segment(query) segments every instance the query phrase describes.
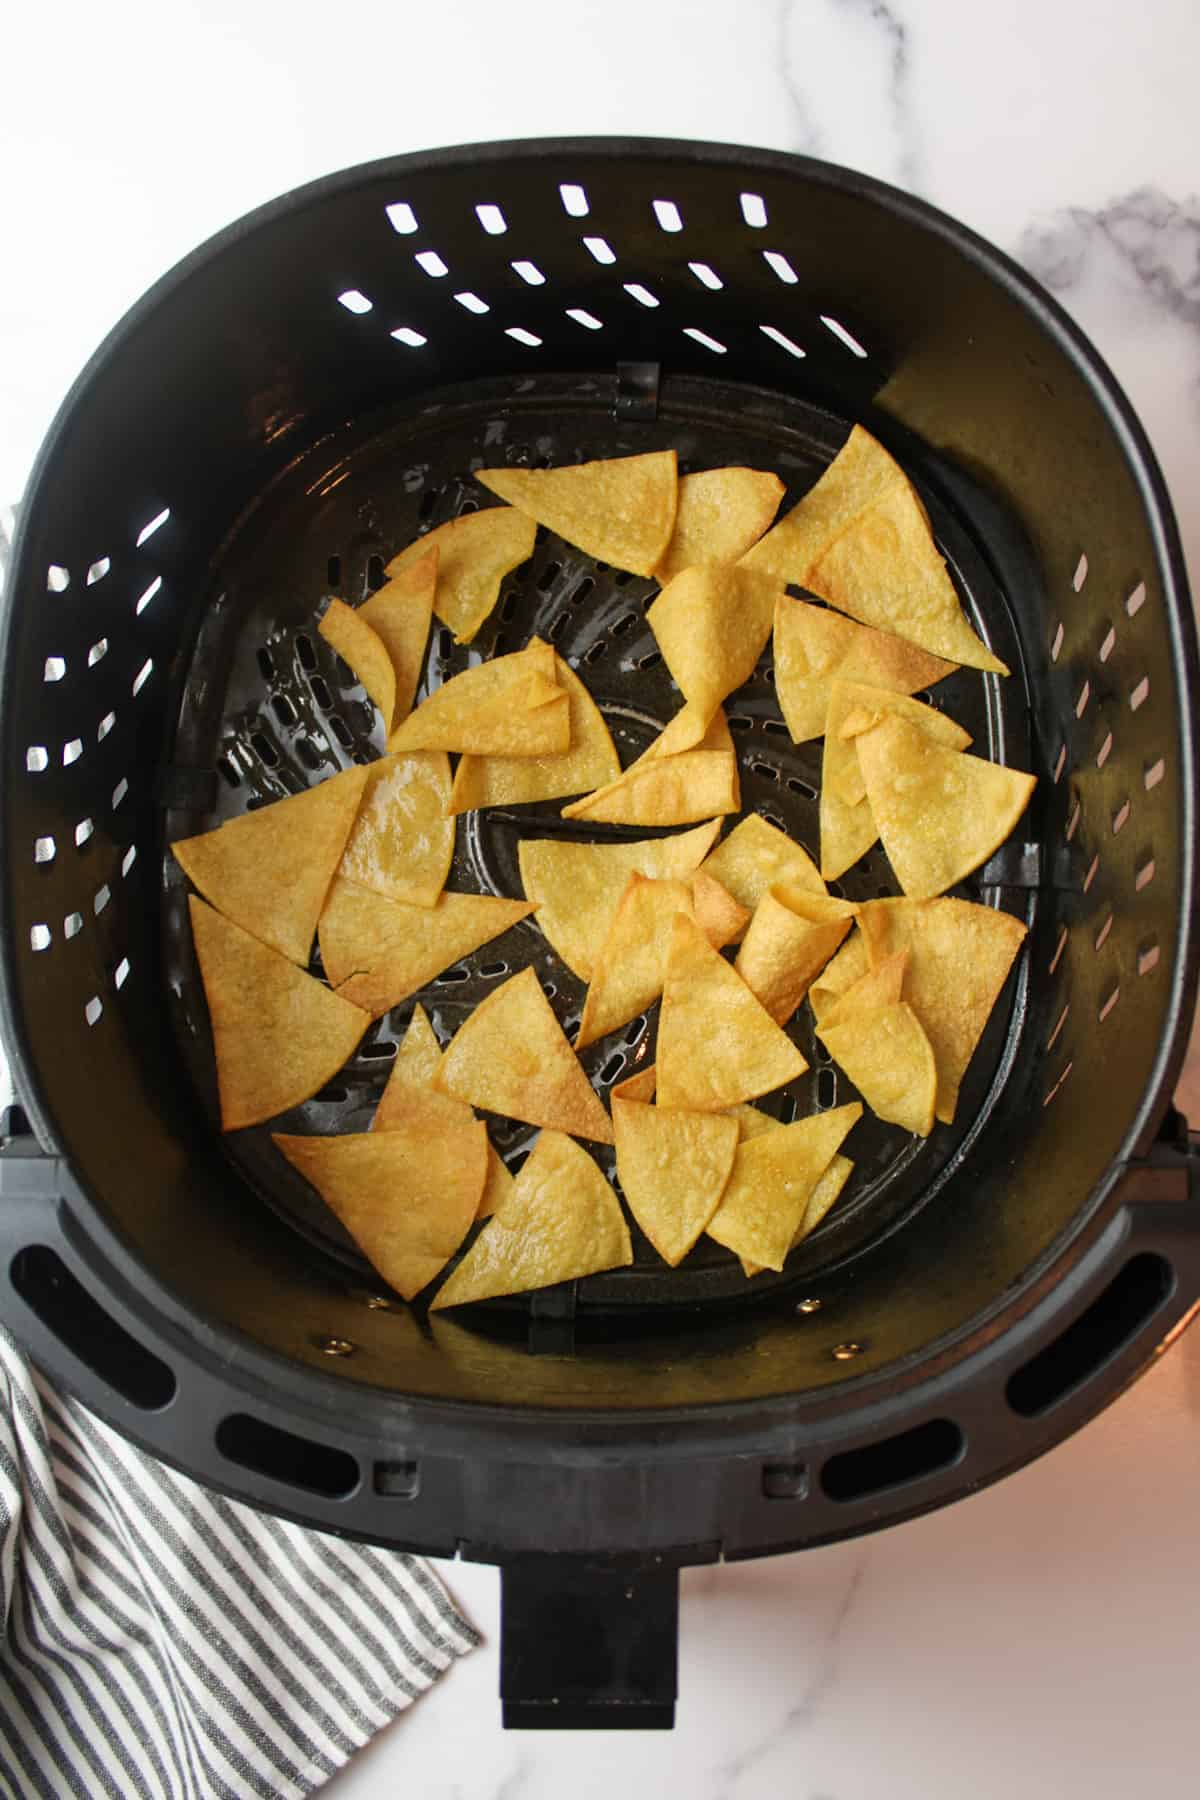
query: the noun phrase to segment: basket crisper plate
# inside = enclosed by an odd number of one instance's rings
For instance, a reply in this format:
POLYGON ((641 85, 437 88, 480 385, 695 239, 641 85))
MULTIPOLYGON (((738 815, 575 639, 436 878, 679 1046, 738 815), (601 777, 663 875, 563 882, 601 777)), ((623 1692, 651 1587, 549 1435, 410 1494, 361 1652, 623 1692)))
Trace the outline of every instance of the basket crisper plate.
MULTIPOLYGON (((676 447, 682 472, 734 463, 774 469, 789 486, 781 512, 805 491, 842 444, 850 423, 794 399, 736 384, 682 377, 663 382, 656 420, 636 423, 617 417, 615 376, 521 376, 445 390, 400 413, 354 422, 298 460, 244 517, 213 565, 211 590, 184 690, 174 757, 177 771, 219 771, 194 790, 201 803, 167 811, 166 840, 201 831, 383 753, 382 728, 361 686, 315 630, 327 595, 355 604, 383 580, 383 564, 418 533, 492 500, 470 474, 483 465, 543 466, 676 447)), ((784 1269, 746 1282, 733 1256, 704 1237, 677 1271, 667 1270, 634 1225, 635 1265, 579 1283, 581 1309, 735 1301, 826 1270, 894 1229, 940 1187, 989 1113, 1015 1056, 1023 1012, 1023 974, 993 1016, 963 1087, 957 1123, 921 1142, 865 1113, 854 1134, 855 1175, 846 1198, 784 1269)), ((532 559, 504 580, 498 607, 470 647, 458 647, 435 619, 421 694, 479 659, 518 649, 538 633, 580 674, 607 719, 624 765, 643 750, 681 704, 644 617, 657 584, 607 567, 540 530, 532 559)), ((353 1060, 322 1093, 274 1122, 224 1139, 229 1156, 262 1197, 310 1241, 363 1279, 365 1264, 339 1223, 270 1143, 270 1129, 319 1134, 366 1129, 415 1003, 409 999, 371 1027, 353 1060)), ((1018 640, 993 565, 939 489, 936 463, 908 460, 969 615, 1015 671, 1007 682, 964 669, 926 696, 970 730, 977 753, 1024 768, 1033 766, 1018 640)), ((740 764, 743 812, 757 811, 817 854, 821 741, 793 747, 778 710, 768 648, 752 680, 725 702, 740 764)), ((444 1043, 500 979, 531 962, 569 1036, 579 1018, 585 989, 528 920, 442 974, 418 995, 444 1043)), ((652 833, 562 821, 561 802, 463 815, 448 887, 519 897, 518 843, 523 836, 644 837, 652 833)), ((170 855, 163 856, 167 985, 178 1044, 216 1125, 215 1080, 206 1008, 187 926, 186 883, 170 855)), ((763 1103, 785 1120, 856 1097, 813 1033, 810 1010, 803 1006, 788 1028, 810 1064, 809 1073, 763 1103)), ((641 1018, 583 1052, 582 1063, 600 1093, 653 1058, 653 1023, 641 1018)), ((831 888, 855 901, 899 891, 879 844, 831 888)), ((511 1168, 529 1151, 535 1128, 489 1116, 490 1137, 511 1168)), ((1033 893, 976 880, 957 891, 1032 917, 1033 893)), ((587 1146, 611 1177, 612 1150, 587 1146)))

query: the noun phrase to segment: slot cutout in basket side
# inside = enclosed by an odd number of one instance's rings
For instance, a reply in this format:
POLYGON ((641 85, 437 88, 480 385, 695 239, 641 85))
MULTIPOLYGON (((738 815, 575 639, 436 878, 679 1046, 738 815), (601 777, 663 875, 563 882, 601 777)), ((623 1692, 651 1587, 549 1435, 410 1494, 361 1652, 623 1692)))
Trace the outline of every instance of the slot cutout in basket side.
POLYGON ((839 1502, 858 1501, 932 1475, 960 1460, 966 1445, 960 1426, 947 1419, 935 1419, 873 1444, 834 1455, 826 1461, 821 1472, 821 1487, 828 1497, 839 1502))
POLYGON ((359 1486, 359 1466, 349 1453, 287 1431, 241 1412, 223 1418, 215 1434, 216 1447, 222 1456, 241 1467, 275 1481, 335 1499, 349 1496, 359 1486))
POLYGON ((1171 1294, 1176 1284, 1172 1265, 1156 1253, 1143 1252, 1133 1256, 1090 1306, 1062 1333, 1009 1377, 1006 1394, 1010 1407, 1023 1418, 1039 1418, 1089 1381, 1127 1346, 1171 1294))
POLYGON ((22 1300, 48 1330, 80 1361, 131 1404, 145 1411, 161 1410, 172 1402, 178 1386, 173 1371, 125 1330, 83 1286, 59 1255, 49 1246, 33 1244, 20 1249, 10 1265, 10 1280, 22 1300))

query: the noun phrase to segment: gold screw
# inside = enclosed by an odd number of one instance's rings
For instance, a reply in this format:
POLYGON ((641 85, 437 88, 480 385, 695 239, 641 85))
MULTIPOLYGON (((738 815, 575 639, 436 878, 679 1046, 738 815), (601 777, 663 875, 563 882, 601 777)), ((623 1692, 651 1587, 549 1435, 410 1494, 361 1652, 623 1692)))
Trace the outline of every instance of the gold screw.
POLYGON ((316 1346, 326 1355, 337 1357, 346 1357, 352 1355, 358 1346, 348 1340, 335 1336, 329 1336, 316 1339, 316 1346))
POLYGON ((797 1304, 796 1311, 802 1314, 813 1314, 820 1310, 823 1303, 819 1298, 812 1297, 804 1299, 797 1304))
POLYGON ((833 1359, 840 1361, 850 1361, 863 1353, 864 1346, 856 1342, 848 1341, 835 1346, 832 1351, 833 1359))

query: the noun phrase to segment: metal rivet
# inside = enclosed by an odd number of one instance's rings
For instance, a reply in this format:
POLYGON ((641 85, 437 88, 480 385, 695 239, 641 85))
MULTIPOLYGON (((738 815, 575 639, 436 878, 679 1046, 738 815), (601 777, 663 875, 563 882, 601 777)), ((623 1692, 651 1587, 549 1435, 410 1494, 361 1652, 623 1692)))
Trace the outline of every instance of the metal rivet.
POLYGON ((367 1309, 378 1310, 390 1310, 393 1304, 387 1297, 376 1294, 369 1294, 366 1299, 367 1309))
POLYGON ((334 1336, 319 1337, 315 1340, 317 1348, 323 1353, 330 1356, 345 1357, 353 1354, 358 1346, 346 1339, 334 1336))
POLYGON ((856 1342, 850 1341, 836 1345, 832 1351, 833 1360, 844 1361, 851 1360, 863 1353, 864 1346, 856 1342))
POLYGON ((812 1297, 804 1299, 797 1304, 796 1311, 801 1314, 811 1314, 820 1310, 823 1303, 819 1298, 812 1297))

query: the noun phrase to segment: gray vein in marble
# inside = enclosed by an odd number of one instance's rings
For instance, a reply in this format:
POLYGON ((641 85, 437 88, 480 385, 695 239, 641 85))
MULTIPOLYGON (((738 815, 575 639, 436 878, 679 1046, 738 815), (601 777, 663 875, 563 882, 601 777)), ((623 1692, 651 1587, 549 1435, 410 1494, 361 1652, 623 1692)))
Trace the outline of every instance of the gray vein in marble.
POLYGON ((897 143, 896 175, 900 183, 915 192, 922 192, 922 163, 916 114, 911 91, 911 61, 908 29, 887 0, 835 0, 839 11, 856 14, 875 26, 886 41, 889 67, 888 96, 897 143))
POLYGON ((776 23, 778 65, 794 116, 792 149, 801 154, 821 156, 826 154, 822 134, 811 116, 807 102, 796 78, 790 47, 791 36, 790 29, 794 0, 779 0, 776 23))
POLYGON ((495 1791, 493 1800, 517 1800, 521 1790, 525 1787, 532 1768, 532 1760, 528 1755, 519 1754, 511 1768, 495 1791))
POLYGON ((1067 208, 1027 227, 1016 252, 1027 268, 1053 291, 1066 292, 1080 283, 1097 251, 1105 248, 1114 253, 1147 296, 1168 314, 1190 326, 1200 328, 1200 199, 1174 200, 1161 189, 1147 185, 1098 209, 1067 208))

